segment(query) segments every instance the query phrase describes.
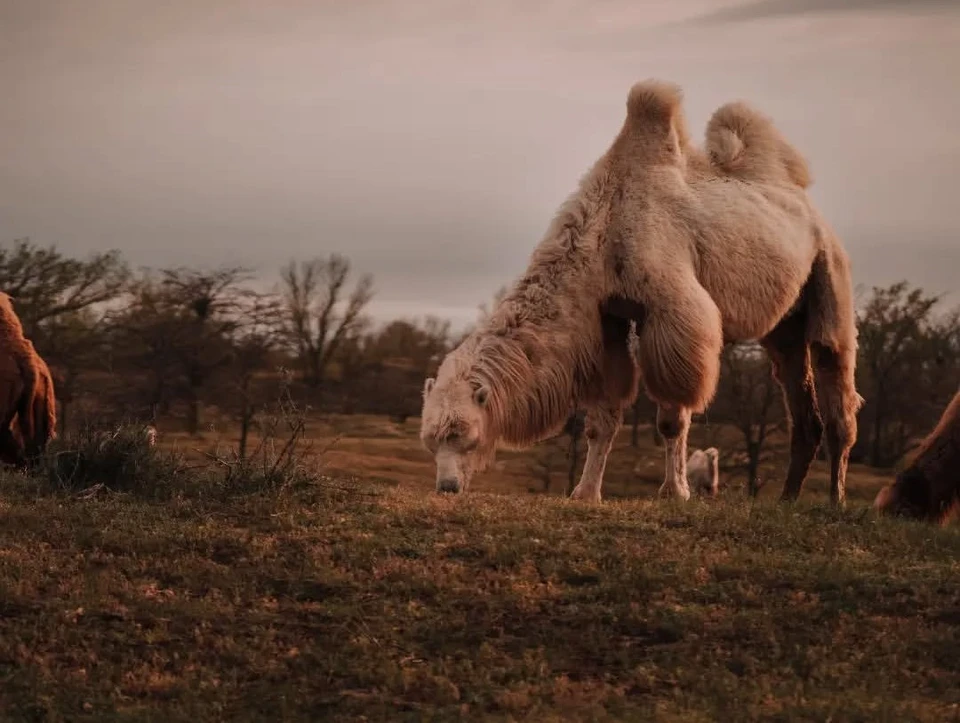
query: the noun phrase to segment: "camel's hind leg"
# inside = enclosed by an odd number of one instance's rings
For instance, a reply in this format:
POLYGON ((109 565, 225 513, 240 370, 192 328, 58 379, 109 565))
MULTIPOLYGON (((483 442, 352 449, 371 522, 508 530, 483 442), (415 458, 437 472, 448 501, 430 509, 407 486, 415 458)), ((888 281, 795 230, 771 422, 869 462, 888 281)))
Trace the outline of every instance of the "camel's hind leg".
POLYGON ((811 364, 810 347, 806 340, 806 314, 801 311, 783 320, 762 342, 772 363, 774 375, 782 389, 791 431, 791 442, 789 466, 780 501, 792 501, 797 499, 821 440, 823 426, 816 402, 814 380, 811 364))
POLYGON ((691 495, 686 475, 687 451, 687 440, 692 416, 690 408, 659 404, 657 416, 657 427, 665 442, 666 451, 665 468, 665 480, 659 491, 659 496, 675 496, 687 501, 691 495))
POLYGON ((638 379, 636 365, 628 347, 629 322, 621 318, 606 315, 602 317, 604 346, 603 368, 590 386, 585 423, 585 431, 588 442, 588 451, 579 483, 571 494, 571 498, 598 502, 601 498, 601 488, 607 458, 622 424, 624 406, 632 402, 637 393, 638 379))
POLYGON ((857 412, 863 401, 855 389, 855 376, 857 345, 857 332, 848 259, 836 239, 824 229, 819 229, 826 250, 814 261, 807 287, 807 307, 808 319, 807 338, 811 343, 812 362, 819 410, 823 419, 831 469, 831 501, 837 505, 843 505, 845 496, 845 480, 849 454, 857 435, 857 412))
POLYGON ((816 342, 812 345, 813 365, 819 408, 825 424, 825 436, 830 457, 831 479, 831 502, 842 507, 845 501, 845 483, 849 454, 857 435, 857 412, 861 403, 861 398, 855 388, 855 351, 846 350, 837 351, 816 342))

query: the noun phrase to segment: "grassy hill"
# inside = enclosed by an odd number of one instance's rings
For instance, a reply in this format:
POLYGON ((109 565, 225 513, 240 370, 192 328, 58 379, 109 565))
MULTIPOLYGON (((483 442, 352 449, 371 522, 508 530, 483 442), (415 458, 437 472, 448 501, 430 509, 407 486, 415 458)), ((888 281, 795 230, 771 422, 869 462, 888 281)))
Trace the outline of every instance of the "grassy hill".
MULTIPOLYGON (((839 513, 821 505, 821 477, 797 507, 781 507, 763 499, 753 507, 737 495, 683 504, 624 498, 593 506, 506 488, 507 468, 469 495, 453 498, 432 495, 430 477, 403 464, 430 465, 413 451, 409 435, 373 437, 368 430, 345 441, 362 478, 336 473, 278 492, 237 491, 197 481, 151 492, 75 495, 12 474, 0 478, 0 720, 371 720, 946 721, 960 718, 960 531, 877 519, 865 507, 879 480, 853 475, 849 510, 839 513), (381 458, 383 439, 396 447, 395 464, 381 458)), ((341 455, 330 470, 350 463, 341 455)))

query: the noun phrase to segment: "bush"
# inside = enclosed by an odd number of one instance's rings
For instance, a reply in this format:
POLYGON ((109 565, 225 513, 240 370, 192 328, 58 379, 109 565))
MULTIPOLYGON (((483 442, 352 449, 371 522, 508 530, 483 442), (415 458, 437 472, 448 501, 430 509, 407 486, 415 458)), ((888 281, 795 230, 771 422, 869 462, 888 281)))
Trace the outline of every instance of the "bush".
POLYGON ((248 449, 246 440, 239 446, 220 449, 208 456, 223 473, 221 483, 225 489, 237 492, 277 492, 310 483, 319 477, 319 465, 325 449, 314 454, 311 443, 305 435, 310 408, 300 406, 293 398, 288 384, 283 384, 277 402, 269 409, 264 409, 255 422, 257 441, 252 449, 248 449))
POLYGON ((109 430, 87 427, 74 434, 52 440, 39 462, 36 474, 44 482, 65 491, 79 491, 101 486, 114 491, 155 492, 171 486, 174 479, 183 468, 182 459, 178 454, 161 449, 154 444, 155 431, 147 424, 124 424, 109 430))

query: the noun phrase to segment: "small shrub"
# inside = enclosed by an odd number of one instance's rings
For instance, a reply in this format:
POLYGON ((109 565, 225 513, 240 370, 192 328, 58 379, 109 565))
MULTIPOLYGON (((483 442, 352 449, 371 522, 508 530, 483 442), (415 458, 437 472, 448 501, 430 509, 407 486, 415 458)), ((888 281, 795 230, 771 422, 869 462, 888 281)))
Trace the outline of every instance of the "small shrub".
POLYGON ((254 424, 258 432, 258 442, 250 451, 245 443, 208 455, 214 464, 223 470, 222 485, 230 491, 245 492, 278 491, 310 483, 319 477, 319 466, 324 450, 313 453, 311 441, 306 437, 306 426, 310 412, 309 407, 303 407, 293 399, 288 381, 281 385, 277 402, 256 417, 254 424))
POLYGON ((114 491, 155 491, 170 486, 182 466, 179 455, 155 446, 152 436, 152 428, 143 424, 124 424, 108 430, 87 427, 74 434, 53 440, 40 459, 36 473, 42 481, 62 490, 73 491, 88 489, 100 485, 114 491))

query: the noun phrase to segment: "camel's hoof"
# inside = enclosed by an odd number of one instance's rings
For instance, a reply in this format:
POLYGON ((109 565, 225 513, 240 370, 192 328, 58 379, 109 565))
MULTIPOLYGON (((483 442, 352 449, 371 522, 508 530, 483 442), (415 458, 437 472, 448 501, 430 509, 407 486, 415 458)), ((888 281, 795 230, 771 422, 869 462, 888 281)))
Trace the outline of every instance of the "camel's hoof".
POLYGON ((689 500, 691 496, 689 488, 678 488, 664 483, 659 490, 658 497, 665 498, 675 497, 685 502, 689 500))
POLYGON ((578 484, 571 494, 570 499, 580 500, 590 502, 599 503, 601 500, 600 489, 592 490, 586 489, 581 485, 578 484))

